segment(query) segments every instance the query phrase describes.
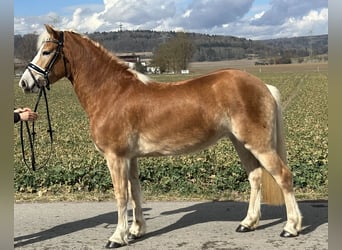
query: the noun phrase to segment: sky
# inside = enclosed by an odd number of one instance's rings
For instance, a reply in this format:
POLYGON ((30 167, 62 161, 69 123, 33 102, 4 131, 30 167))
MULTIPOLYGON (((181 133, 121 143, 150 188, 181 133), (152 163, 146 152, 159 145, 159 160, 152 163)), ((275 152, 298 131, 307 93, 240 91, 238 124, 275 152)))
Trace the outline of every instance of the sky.
POLYGON ((57 0, 14 0, 14 34, 42 33, 45 23, 53 25, 57 28, 68 30, 72 29, 78 32, 83 33, 118 31, 120 27, 124 30, 180 31, 201 33, 213 35, 226 35, 246 38, 255 40, 328 34, 328 0, 57 0))

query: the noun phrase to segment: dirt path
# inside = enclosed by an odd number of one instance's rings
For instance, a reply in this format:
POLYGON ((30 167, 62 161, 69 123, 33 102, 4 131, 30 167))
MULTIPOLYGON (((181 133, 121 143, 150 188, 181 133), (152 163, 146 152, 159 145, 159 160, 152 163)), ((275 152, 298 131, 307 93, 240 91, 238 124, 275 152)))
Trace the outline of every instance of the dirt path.
MULTIPOLYGON (((235 229, 246 214, 248 204, 243 202, 148 202, 144 204, 144 213, 148 228, 148 232, 143 238, 130 243, 130 245, 119 249, 161 250, 166 249, 188 250, 199 249, 272 249, 328 249, 328 201, 304 201, 298 203, 304 217, 303 224, 303 231, 298 237, 286 239, 279 237, 286 218, 284 207, 278 207, 262 206, 262 219, 258 230, 246 234, 236 233, 235 229)), ((116 206, 114 202, 78 202, 68 203, 58 202, 56 203, 26 203, 14 205, 14 245, 16 249, 103 249, 108 239, 114 231, 117 219, 116 206)))

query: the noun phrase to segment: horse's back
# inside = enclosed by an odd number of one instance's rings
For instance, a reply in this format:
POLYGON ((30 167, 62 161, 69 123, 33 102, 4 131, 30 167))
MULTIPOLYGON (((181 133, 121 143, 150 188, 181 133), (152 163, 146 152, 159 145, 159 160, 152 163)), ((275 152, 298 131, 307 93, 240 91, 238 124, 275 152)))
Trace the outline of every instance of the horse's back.
POLYGON ((268 119, 273 115, 268 114, 273 106, 273 99, 265 84, 257 78, 242 71, 229 69, 214 72, 208 75, 185 81, 167 84, 155 90, 154 94, 147 95, 149 99, 148 104, 141 103, 141 114, 144 119, 139 123, 139 152, 158 155, 186 153, 207 147, 223 137, 229 137, 233 135, 242 140, 249 140, 250 131, 257 131, 261 128, 271 127, 273 122, 268 119))

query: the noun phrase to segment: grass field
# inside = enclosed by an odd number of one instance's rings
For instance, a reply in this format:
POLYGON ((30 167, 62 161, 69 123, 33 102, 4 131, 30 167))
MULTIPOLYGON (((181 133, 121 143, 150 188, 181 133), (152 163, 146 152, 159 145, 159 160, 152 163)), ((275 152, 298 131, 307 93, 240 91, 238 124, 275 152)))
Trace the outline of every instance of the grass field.
MULTIPOLYGON (((260 77, 264 82, 278 87, 282 95, 286 130, 286 140, 289 164, 294 174, 294 182, 298 197, 304 199, 327 198, 328 182, 328 65, 324 64, 314 64, 259 66, 250 65, 246 62, 239 62, 200 63, 192 64, 190 68, 193 73, 189 75, 159 75, 150 77, 160 81, 171 81, 185 79, 220 68, 239 68, 260 77)), ((17 200, 32 199, 105 199, 112 196, 112 190, 110 178, 104 159, 95 149, 89 135, 88 122, 85 114, 78 102, 71 85, 67 80, 61 80, 53 86, 48 94, 50 110, 54 132, 54 145, 50 160, 45 168, 33 173, 26 168, 22 161, 18 123, 14 127, 14 150, 15 188, 17 200)), ((140 179, 147 198, 161 197, 165 199, 199 198, 212 199, 234 199, 244 200, 248 197, 249 187, 246 175, 232 146, 228 140, 223 140, 215 146, 192 155, 173 157, 140 159, 140 179)), ((44 109, 42 104, 38 110, 40 118, 36 124, 38 143, 37 160, 38 164, 44 162, 49 153, 48 140, 44 109)), ((18 79, 14 79, 14 106, 34 106, 37 95, 24 95, 18 87, 18 79)))

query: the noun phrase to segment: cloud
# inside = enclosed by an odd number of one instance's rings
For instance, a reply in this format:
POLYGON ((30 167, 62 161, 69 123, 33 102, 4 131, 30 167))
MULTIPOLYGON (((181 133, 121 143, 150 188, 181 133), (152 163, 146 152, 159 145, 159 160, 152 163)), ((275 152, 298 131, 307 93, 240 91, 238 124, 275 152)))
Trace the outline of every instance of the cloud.
POLYGON ((50 12, 43 16, 38 16, 20 17, 14 17, 14 28, 15 34, 37 33, 41 33, 44 29, 44 24, 47 23, 51 23, 51 25, 55 19, 56 21, 57 14, 53 12, 50 12))
POLYGON ((73 27, 79 30, 87 30, 89 33, 97 30, 115 30, 119 28, 119 24, 124 24, 126 29, 133 28, 152 28, 157 26, 159 22, 170 17, 171 19, 175 14, 176 8, 174 2, 169 0, 145 0, 141 1, 129 0, 104 0, 104 7, 103 11, 88 13, 83 10, 84 9, 79 8, 74 11, 72 19, 68 26, 73 27))
POLYGON ((324 34, 328 34, 328 8, 324 8, 318 11, 314 10, 309 11, 306 15, 299 17, 291 17, 282 23, 278 25, 253 25, 252 23, 255 17, 255 15, 250 23, 248 21, 242 22, 235 22, 230 25, 213 30, 217 34, 233 34, 237 29, 239 32, 239 36, 256 40, 274 38, 292 37, 301 36, 324 34))
POLYGON ((312 10, 306 15, 302 17, 298 18, 289 18, 281 27, 282 32, 280 36, 284 35, 288 37, 316 34, 317 32, 328 34, 328 8, 324 8, 319 11, 312 10))
POLYGON ((173 17, 175 14, 176 9, 175 5, 173 1, 159 0, 144 0, 140 1, 124 0, 111 0, 113 1, 105 0, 105 10, 99 14, 100 17, 113 22, 123 22, 130 23, 136 25, 140 25, 149 22, 155 22, 160 20, 164 18, 173 17))
POLYGON ((79 8, 75 8, 77 9, 73 12, 72 19, 63 25, 65 28, 84 32, 85 31, 89 32, 93 32, 105 25, 107 22, 103 19, 99 18, 97 13, 94 13, 90 10, 86 8, 85 9, 79 8))
POLYGON ((191 3, 186 11, 183 15, 176 19, 175 24, 183 27, 187 29, 209 29, 214 27, 221 26, 225 24, 233 22, 244 16, 250 9, 254 0, 211 0, 212 1, 204 0, 198 0, 191 3))
POLYGON ((98 30, 117 30, 120 23, 127 29, 131 28, 136 29, 151 29, 172 30, 176 29, 193 30, 210 29, 214 27, 223 25, 234 21, 240 18, 248 12, 254 0, 242 0, 238 1, 234 0, 192 0, 188 5, 183 13, 178 12, 176 6, 176 1, 172 0, 144 0, 140 1, 130 0, 104 0, 104 10, 97 12, 91 12, 90 10, 82 8, 76 8, 70 21, 66 24, 67 28, 72 28, 78 30, 87 30, 87 32, 92 32, 98 30))
POLYGON ((256 19, 251 23, 254 25, 279 25, 283 24, 290 18, 299 18, 307 15, 310 11, 315 10, 319 10, 323 8, 328 8, 328 0, 309 0, 305 1, 291 0, 273 0, 271 3, 271 8, 265 12, 262 16, 256 19))
POLYGON ((274 37, 308 35, 311 30, 313 34, 328 34, 328 15, 327 0, 272 0, 268 3, 260 4, 254 0, 143 0, 139 1, 133 0, 103 0, 102 5, 91 5, 67 6, 64 15, 52 12, 42 16, 28 17, 14 17, 14 24, 15 34, 22 34, 36 32, 40 33, 44 28, 43 23, 54 23, 58 28, 67 29, 73 29, 79 32, 86 33, 118 30, 121 24, 123 29, 131 30, 142 29, 165 31, 176 31, 181 30, 189 32, 196 32, 221 35, 229 35, 254 39, 264 39, 274 37))
POLYGON ((265 13, 265 11, 261 11, 260 13, 256 13, 252 18, 251 20, 254 21, 252 20, 257 20, 261 18, 265 13))

